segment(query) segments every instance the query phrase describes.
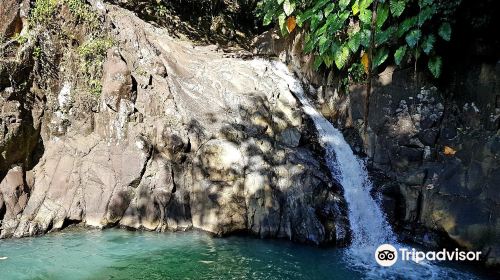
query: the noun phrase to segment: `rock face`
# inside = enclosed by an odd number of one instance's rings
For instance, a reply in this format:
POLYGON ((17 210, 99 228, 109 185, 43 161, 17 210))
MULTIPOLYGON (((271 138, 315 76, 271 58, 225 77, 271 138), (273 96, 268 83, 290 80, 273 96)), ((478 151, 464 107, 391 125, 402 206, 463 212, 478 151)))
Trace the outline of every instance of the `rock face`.
MULTIPOLYGON (((18 100, 2 100, 2 106, 17 108, 21 120, 7 123, 23 128, 14 134, 26 139, 26 132, 34 139, 27 144, 18 141, 24 152, 19 158, 7 156, 8 162, 2 163, 0 190, 0 237, 20 237, 40 234, 76 223, 102 228, 114 226, 160 231, 196 228, 223 235, 244 231, 262 237, 284 238, 312 244, 346 243, 349 230, 341 191, 332 180, 327 169, 320 161, 321 153, 310 140, 311 131, 285 81, 275 74, 271 62, 227 57, 213 46, 193 46, 190 42, 172 38, 167 31, 144 22, 130 12, 112 5, 106 5, 105 22, 114 27, 110 32, 115 44, 108 52, 104 67, 102 92, 93 103, 82 97, 78 87, 81 82, 68 61, 72 61, 70 55, 63 56, 55 80, 41 91, 37 82, 17 94, 18 100), (35 114, 38 107, 42 107, 42 113, 35 114)), ((2 84, 2 96, 8 95, 9 89, 2 84)), ((8 154, 8 145, 3 145, 2 155, 8 154)), ((17 68, 21 67, 19 61, 13 61, 17 68)))
POLYGON ((0 34, 7 38, 12 37, 13 35, 21 33, 22 30, 25 23, 25 19, 27 16, 27 12, 29 8, 29 1, 23 0, 2 0, 0 3, 2 4, 0 8, 0 34))
MULTIPOLYGON (((453 240, 457 245, 474 250, 482 250, 490 263, 498 263, 500 229, 500 207, 499 186, 497 182, 500 178, 498 152, 498 137, 495 122, 496 109, 491 107, 495 98, 494 92, 488 90, 477 94, 483 98, 489 94, 490 100, 482 104, 477 101, 460 102, 445 100, 444 94, 428 84, 416 89, 409 74, 402 72, 391 73, 386 70, 384 79, 380 78, 378 87, 374 90, 371 108, 370 131, 363 142, 365 151, 372 160, 372 171, 385 173, 386 178, 380 178, 378 187, 386 196, 384 205, 389 213, 396 228, 403 231, 409 239, 431 246, 442 245, 453 240)), ((363 93, 354 88, 351 97, 351 115, 353 119, 362 119, 363 93)))

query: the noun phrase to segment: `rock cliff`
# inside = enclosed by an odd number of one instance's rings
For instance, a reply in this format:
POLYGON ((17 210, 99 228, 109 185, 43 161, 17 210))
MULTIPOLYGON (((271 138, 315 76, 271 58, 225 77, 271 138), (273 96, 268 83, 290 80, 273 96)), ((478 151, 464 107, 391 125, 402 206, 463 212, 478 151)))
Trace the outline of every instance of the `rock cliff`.
POLYGON ((20 237, 41 234, 77 223, 102 228, 114 226, 157 231, 199 229, 219 235, 244 232, 263 237, 285 238, 300 242, 319 244, 346 243, 349 230, 341 190, 321 161, 321 150, 315 142, 309 121, 303 115, 286 82, 279 77, 269 61, 258 59, 246 60, 234 54, 222 52, 215 46, 197 46, 184 38, 176 38, 166 29, 146 22, 129 11, 114 5, 91 0, 96 17, 83 13, 88 7, 77 10, 62 2, 57 5, 56 22, 43 28, 26 30, 27 42, 19 42, 6 33, 0 70, 1 113, 0 204, 0 237, 20 237))

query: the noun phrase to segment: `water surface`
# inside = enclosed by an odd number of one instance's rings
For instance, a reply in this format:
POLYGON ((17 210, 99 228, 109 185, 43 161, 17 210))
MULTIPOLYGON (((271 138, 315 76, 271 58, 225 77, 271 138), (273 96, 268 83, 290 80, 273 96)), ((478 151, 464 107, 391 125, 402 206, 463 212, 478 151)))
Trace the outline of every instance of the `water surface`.
MULTIPOLYGON (((65 231, 35 238, 0 240, 0 257, 9 257, 0 261, 0 279, 357 279, 370 277, 360 268, 353 267, 346 255, 349 249, 325 249, 295 244, 286 241, 264 240, 242 237, 214 238, 201 232, 173 233, 134 232, 113 229, 102 231, 65 231)), ((380 272, 389 272, 390 268, 380 268, 380 272)))

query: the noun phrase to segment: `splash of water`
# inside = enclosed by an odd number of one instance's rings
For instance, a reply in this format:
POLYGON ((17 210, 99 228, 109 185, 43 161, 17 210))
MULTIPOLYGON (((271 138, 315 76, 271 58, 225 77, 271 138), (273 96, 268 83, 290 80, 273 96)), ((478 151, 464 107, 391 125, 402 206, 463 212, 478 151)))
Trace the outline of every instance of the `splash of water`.
POLYGON ((356 156, 340 131, 333 126, 324 116, 317 111, 305 95, 301 84, 282 62, 272 62, 271 71, 281 77, 301 103, 303 110, 312 120, 318 133, 319 142, 325 150, 325 159, 333 177, 339 181, 344 189, 344 195, 349 209, 348 213, 352 234, 352 243, 346 255, 346 263, 354 269, 361 271, 370 279, 374 278, 391 279, 422 279, 422 277, 432 279, 473 279, 473 276, 453 269, 423 262, 419 263, 409 262, 397 262, 393 267, 387 268, 379 266, 374 259, 374 252, 379 245, 387 243, 393 245, 397 248, 405 246, 398 242, 394 233, 378 203, 371 195, 372 184, 368 176, 365 163, 356 156))

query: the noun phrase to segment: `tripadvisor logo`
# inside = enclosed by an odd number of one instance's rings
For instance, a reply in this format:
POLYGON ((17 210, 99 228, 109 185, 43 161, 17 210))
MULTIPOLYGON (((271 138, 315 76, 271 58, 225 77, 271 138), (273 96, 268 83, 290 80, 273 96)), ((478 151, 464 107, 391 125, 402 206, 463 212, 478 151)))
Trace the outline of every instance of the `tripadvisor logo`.
POLYGON ((395 247, 389 244, 383 244, 379 246, 375 252, 375 259, 379 265, 386 267, 387 267, 391 266, 395 264, 398 258, 398 256, 397 251, 395 247))
POLYGON ((398 255, 402 261, 413 261, 418 263, 422 261, 479 261, 481 252, 472 252, 460 251, 457 249, 450 251, 445 249, 438 251, 430 251, 426 252, 417 250, 414 248, 410 249, 406 248, 400 248, 397 250, 393 245, 387 244, 382 244, 376 249, 374 257, 377 263, 382 266, 387 267, 394 265, 398 259, 398 255))

